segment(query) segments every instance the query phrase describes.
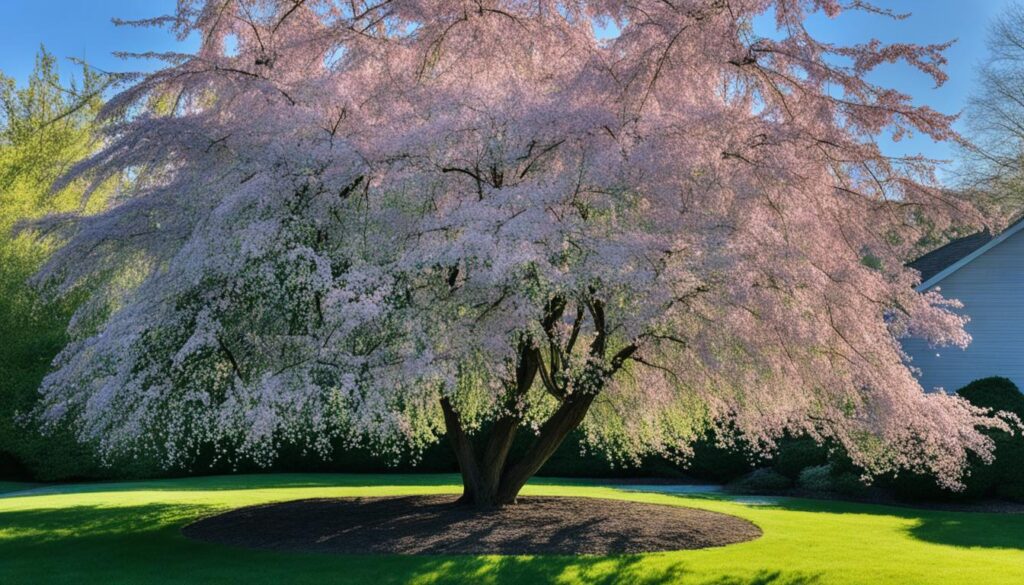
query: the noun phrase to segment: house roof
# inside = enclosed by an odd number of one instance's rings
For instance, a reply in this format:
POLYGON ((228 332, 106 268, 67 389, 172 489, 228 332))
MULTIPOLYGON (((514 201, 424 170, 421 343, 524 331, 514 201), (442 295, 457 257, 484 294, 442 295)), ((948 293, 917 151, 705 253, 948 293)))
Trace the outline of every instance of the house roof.
POLYGON ((1000 233, 996 235, 991 234, 987 229, 953 241, 916 259, 906 265, 917 270, 921 273, 922 282, 916 289, 920 291, 927 290, 989 250, 1024 228, 1024 217, 1021 217, 1000 233))
POLYGON ((911 262, 906 266, 918 270, 921 274, 922 282, 928 281, 948 267, 990 242, 994 237, 987 229, 952 241, 923 255, 911 262))

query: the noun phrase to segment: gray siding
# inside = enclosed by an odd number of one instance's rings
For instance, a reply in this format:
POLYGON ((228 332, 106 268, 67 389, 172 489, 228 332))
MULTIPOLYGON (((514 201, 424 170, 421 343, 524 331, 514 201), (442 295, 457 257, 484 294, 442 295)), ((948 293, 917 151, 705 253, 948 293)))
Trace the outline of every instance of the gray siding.
POLYGON ((966 329, 974 339, 965 351, 951 346, 934 348, 919 340, 904 340, 904 347, 913 359, 912 364, 923 371, 920 380, 926 391, 940 386, 948 391, 953 391, 976 379, 991 376, 1003 376, 1009 378, 1019 387, 1024 389, 1024 289, 1024 229, 1011 236, 944 279, 936 285, 945 297, 958 299, 965 304, 961 311, 971 317, 966 329))

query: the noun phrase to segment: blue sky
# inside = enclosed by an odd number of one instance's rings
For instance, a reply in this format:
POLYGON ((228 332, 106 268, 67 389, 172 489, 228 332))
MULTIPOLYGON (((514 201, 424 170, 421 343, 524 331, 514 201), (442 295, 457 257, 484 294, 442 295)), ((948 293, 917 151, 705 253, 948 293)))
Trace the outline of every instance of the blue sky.
MULTIPOLYGON (((155 63, 122 61, 112 56, 113 51, 161 51, 181 48, 172 36, 159 30, 116 27, 111 22, 111 17, 138 18, 166 13, 173 9, 175 0, 4 0, 4 19, 0 20, 0 71, 20 81, 30 72, 35 54, 41 42, 62 60, 62 68, 71 68, 65 58, 84 58, 100 69, 111 71, 151 69, 155 63)), ((914 95, 915 101, 948 113, 959 113, 973 88, 975 67, 985 56, 985 38, 989 23, 1012 0, 876 0, 877 4, 897 11, 914 13, 908 20, 895 22, 885 18, 861 13, 847 13, 833 20, 820 15, 812 19, 809 27, 824 40, 839 43, 862 42, 875 36, 884 42, 905 42, 928 43, 957 39, 957 43, 948 51, 950 81, 937 90, 929 78, 900 66, 887 66, 874 73, 872 79, 914 95)), ((890 154, 920 153, 937 158, 953 158, 950 146, 935 143, 921 136, 886 146, 890 154)), ((195 45, 194 38, 185 48, 195 45)))

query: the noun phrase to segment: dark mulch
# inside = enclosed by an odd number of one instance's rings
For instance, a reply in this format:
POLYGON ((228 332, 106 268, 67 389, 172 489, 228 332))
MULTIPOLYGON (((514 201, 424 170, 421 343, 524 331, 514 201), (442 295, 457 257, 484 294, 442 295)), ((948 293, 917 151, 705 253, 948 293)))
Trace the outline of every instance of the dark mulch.
POLYGON ((310 499, 241 508, 200 520, 183 528, 183 534, 190 539, 251 548, 348 554, 557 554, 562 555, 636 553, 714 547, 756 539, 762 531, 749 521, 727 515, 690 508, 605 499, 558 497, 524 497, 515 505, 487 512, 453 504, 452 496, 418 496, 414 497, 310 499))

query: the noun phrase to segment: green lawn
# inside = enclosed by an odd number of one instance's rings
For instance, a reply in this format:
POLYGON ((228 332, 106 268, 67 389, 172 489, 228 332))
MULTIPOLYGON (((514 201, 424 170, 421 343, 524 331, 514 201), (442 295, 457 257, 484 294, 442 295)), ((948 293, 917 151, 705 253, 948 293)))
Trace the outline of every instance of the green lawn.
POLYGON ((24 490, 34 487, 37 484, 33 484, 18 482, 0 481, 0 494, 24 490))
POLYGON ((187 541, 178 532, 190 519, 222 509, 270 501, 313 497, 455 492, 454 476, 269 475, 44 487, 0 495, 0 582, 6 585, 54 583, 99 584, 128 583, 356 583, 360 584, 409 583, 679 583, 711 585, 914 584, 1024 584, 1024 515, 972 514, 924 511, 857 504, 784 499, 733 501, 723 497, 677 496, 627 492, 575 482, 536 482, 527 488, 527 493, 618 498, 703 508, 748 518, 765 531, 759 540, 717 549, 616 557, 354 557, 248 551, 187 541))

